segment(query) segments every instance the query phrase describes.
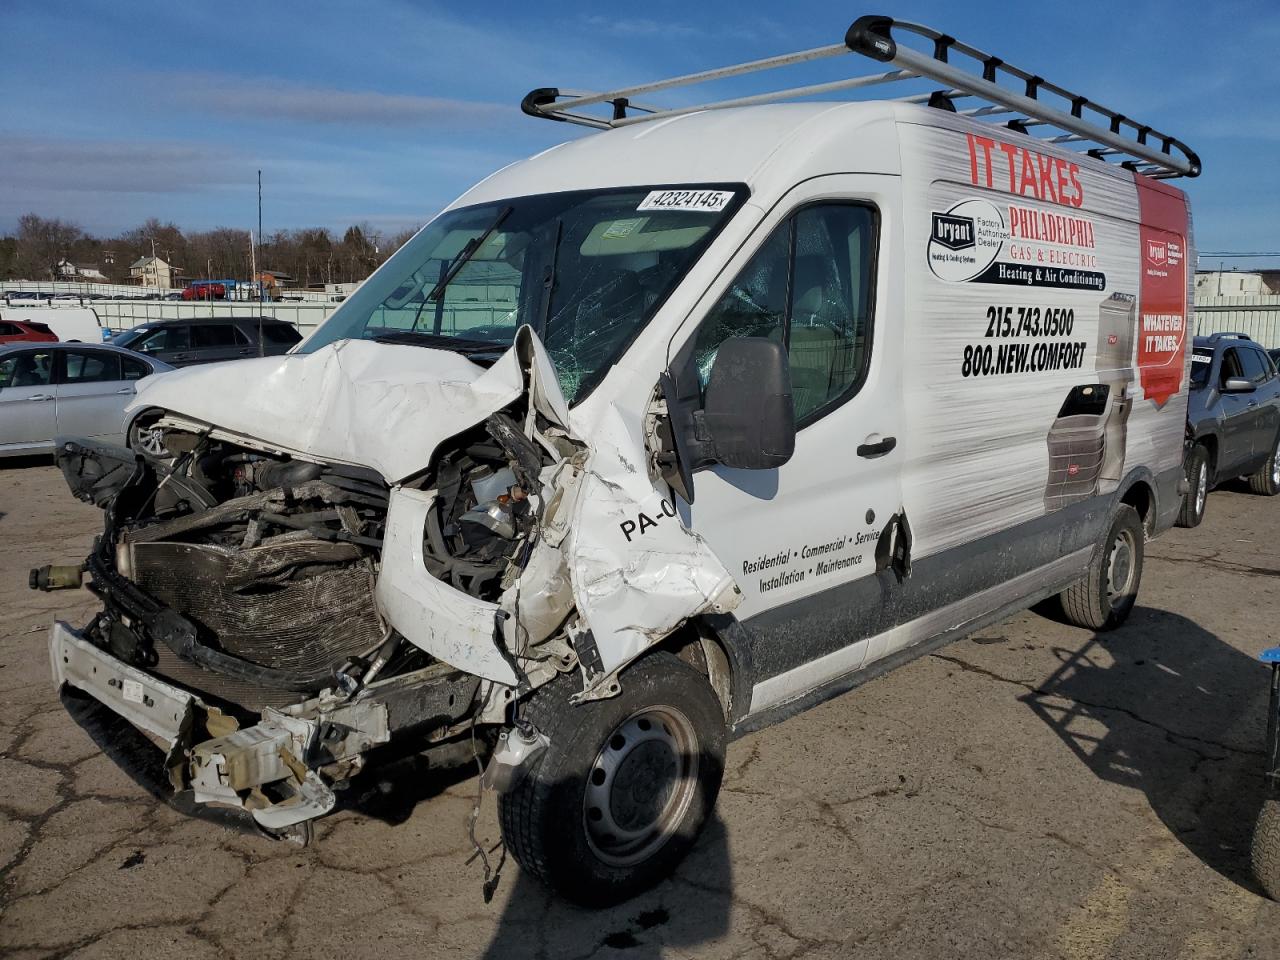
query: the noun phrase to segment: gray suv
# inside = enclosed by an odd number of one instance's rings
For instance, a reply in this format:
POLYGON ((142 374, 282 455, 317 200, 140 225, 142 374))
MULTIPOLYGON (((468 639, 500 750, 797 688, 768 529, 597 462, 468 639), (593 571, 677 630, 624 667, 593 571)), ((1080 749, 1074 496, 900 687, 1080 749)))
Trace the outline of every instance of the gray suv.
POLYGON ((1262 347, 1242 333, 1219 333, 1194 339, 1188 412, 1186 470, 1189 485, 1178 520, 1179 526, 1196 527, 1203 519, 1207 494, 1215 484, 1237 477, 1246 477, 1253 492, 1271 497, 1280 492, 1280 382, 1274 361, 1262 347))
POLYGON ((189 320, 160 321, 145 323, 112 337, 112 343, 158 359, 174 366, 180 366, 237 359, 248 357, 277 355, 285 353, 302 339, 296 328, 286 321, 267 317, 215 317, 189 320))

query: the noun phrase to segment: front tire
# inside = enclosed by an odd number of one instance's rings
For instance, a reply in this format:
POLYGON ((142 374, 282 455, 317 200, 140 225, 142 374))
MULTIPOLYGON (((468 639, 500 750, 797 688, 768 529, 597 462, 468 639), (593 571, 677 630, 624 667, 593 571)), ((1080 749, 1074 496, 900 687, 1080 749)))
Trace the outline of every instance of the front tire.
POLYGON ((721 704, 702 674, 674 656, 661 651, 644 658, 621 675, 622 693, 612 698, 572 705, 568 697, 581 688, 578 675, 567 675, 536 691, 523 707, 522 715, 551 740, 523 778, 498 801, 503 840, 521 866, 568 900, 590 907, 620 903, 663 880, 689 851, 713 807, 722 780, 726 730, 721 704))
POLYGON ((1248 478, 1251 491, 1256 494, 1266 496, 1274 496, 1280 493, 1280 435, 1278 435, 1270 456, 1260 469, 1248 478))
POLYGON ((1113 629, 1124 623, 1135 604, 1142 573, 1144 550, 1144 531, 1142 521, 1135 509, 1127 504, 1121 504, 1104 540, 1095 551, 1087 575, 1060 594, 1062 609, 1068 621, 1077 626, 1100 631, 1113 629))
POLYGON ((1209 487, 1209 460, 1207 450, 1201 445, 1197 444, 1188 454, 1186 464, 1186 476, 1189 484, 1189 488, 1183 499, 1176 522, 1179 527, 1193 528, 1199 525, 1204 517, 1209 487))

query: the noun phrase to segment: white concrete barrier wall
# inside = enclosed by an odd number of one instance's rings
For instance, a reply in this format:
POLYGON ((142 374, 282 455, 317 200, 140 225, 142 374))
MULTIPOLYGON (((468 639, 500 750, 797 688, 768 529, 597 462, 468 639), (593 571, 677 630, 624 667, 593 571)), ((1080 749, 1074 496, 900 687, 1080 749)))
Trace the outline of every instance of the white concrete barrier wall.
POLYGON ((180 293, 182 288, 141 288, 137 285, 64 281, 37 281, 18 280, 14 281, 0 281, 0 298, 6 292, 31 292, 60 294, 135 295, 146 293, 165 295, 171 293, 180 293))

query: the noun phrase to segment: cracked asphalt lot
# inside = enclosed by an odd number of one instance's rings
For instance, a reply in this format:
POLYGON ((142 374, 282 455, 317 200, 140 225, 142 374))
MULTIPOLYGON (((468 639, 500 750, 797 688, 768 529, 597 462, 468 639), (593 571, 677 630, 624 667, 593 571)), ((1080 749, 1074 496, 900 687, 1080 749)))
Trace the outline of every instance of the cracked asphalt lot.
MULTIPOLYGON (((44 633, 53 616, 82 622, 94 607, 88 594, 29 592, 25 572, 34 564, 80 560, 99 526, 99 511, 73 501, 51 465, 25 462, 0 471, 0 822, 0 954, 10 957, 411 957, 1006 958, 1280 958, 1280 906, 1260 897, 1248 874, 1248 839, 1259 800, 1268 673, 1253 657, 1275 641, 1280 581, 1280 504, 1233 489, 1213 494, 1201 529, 1171 532, 1149 547, 1139 607, 1125 629, 1102 637, 1026 612, 780 725, 734 742, 716 819, 674 879, 623 907, 592 913, 559 904, 508 861, 494 901, 486 906, 464 828, 477 783, 468 769, 434 772, 408 762, 351 790, 347 809, 319 823, 316 842, 303 850, 182 816, 154 800, 102 754, 62 708, 50 683, 44 633)), ((490 798, 477 827, 487 846, 498 838, 490 798)))

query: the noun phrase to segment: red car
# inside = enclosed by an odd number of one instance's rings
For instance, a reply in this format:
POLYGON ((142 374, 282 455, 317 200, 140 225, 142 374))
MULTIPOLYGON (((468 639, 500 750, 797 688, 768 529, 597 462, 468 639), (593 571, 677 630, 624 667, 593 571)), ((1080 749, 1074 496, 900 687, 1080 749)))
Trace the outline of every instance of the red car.
POLYGON ((59 338, 54 333, 47 324, 26 320, 20 321, 0 320, 0 344, 15 342, 57 342, 59 338))
POLYGON ((222 300, 226 298, 226 288, 224 284, 216 283, 203 283, 185 288, 182 292, 182 299, 187 300, 222 300))

